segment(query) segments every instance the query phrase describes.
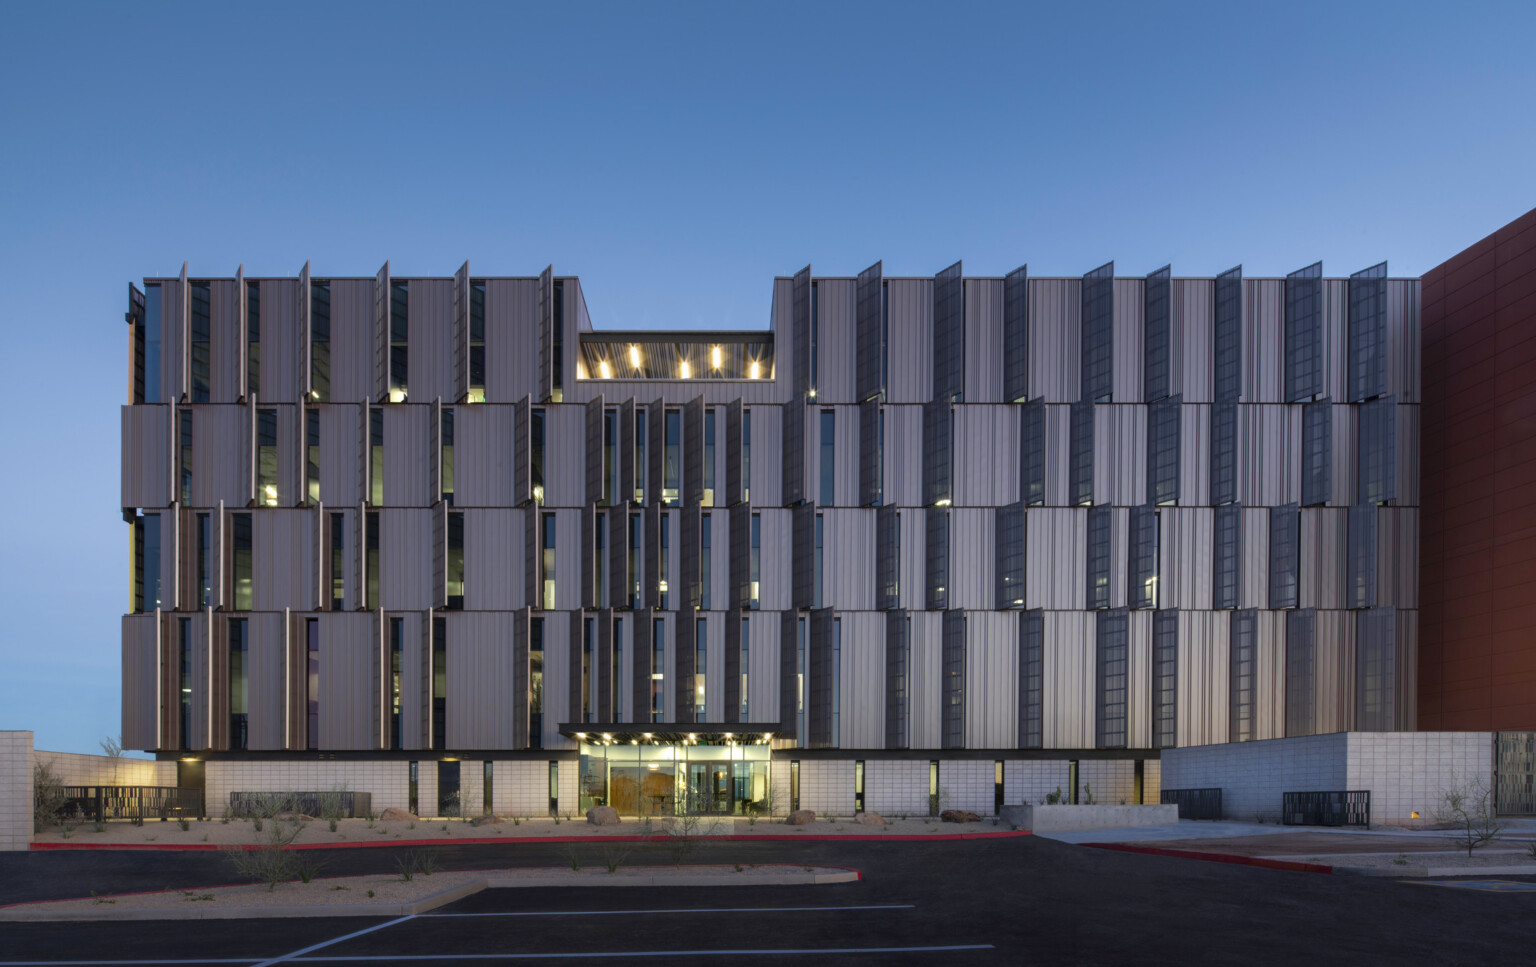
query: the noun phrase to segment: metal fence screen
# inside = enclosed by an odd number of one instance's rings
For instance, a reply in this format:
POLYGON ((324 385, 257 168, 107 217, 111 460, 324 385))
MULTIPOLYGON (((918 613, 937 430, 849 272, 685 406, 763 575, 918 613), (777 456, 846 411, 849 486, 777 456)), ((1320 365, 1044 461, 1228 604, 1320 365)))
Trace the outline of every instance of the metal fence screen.
POLYGON ((1282 823, 1288 825, 1333 826, 1353 826, 1370 827, 1370 794, 1369 790, 1283 792, 1282 823))
POLYGON ((1211 788, 1162 789, 1160 793, 1160 803, 1178 805, 1180 819, 1205 819, 1218 820, 1222 819, 1222 790, 1218 787, 1211 788))

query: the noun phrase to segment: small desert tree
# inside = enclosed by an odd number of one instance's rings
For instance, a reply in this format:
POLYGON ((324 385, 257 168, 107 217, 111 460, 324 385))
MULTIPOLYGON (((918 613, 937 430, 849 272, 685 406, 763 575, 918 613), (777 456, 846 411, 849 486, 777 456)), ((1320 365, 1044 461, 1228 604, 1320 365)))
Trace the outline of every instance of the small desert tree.
POLYGON ((300 877, 305 865, 302 858, 289 848, 304 830, 304 823, 296 821, 291 824, 271 823, 255 845, 226 847, 224 851, 239 875, 268 885, 270 892, 277 885, 300 877))
POLYGON ((1454 824, 1458 830, 1457 839, 1465 844, 1470 859, 1474 849, 1490 844, 1504 828, 1497 815, 1494 791, 1486 780, 1479 776, 1464 781, 1454 779, 1450 787, 1442 791, 1442 806, 1434 811, 1436 822, 1454 824))
POLYGON ((99 743, 105 756, 112 760, 113 777, 112 781, 114 785, 120 784, 120 768, 124 755, 124 751, 120 734, 119 738, 106 737, 99 743))
POLYGON ((46 827, 57 821, 65 805, 65 799, 62 782, 50 763, 37 759, 33 767, 33 810, 34 832, 40 832, 46 827))

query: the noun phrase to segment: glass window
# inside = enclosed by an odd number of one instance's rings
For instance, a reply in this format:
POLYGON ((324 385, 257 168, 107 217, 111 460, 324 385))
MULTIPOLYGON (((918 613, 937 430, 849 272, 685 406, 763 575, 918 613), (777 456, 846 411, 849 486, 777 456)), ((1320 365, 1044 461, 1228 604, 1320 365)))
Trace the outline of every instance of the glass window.
POLYGON ((1328 503, 1331 498, 1332 401, 1328 396, 1302 406, 1302 465, 1301 478, 1303 506, 1314 506, 1328 503))
POLYGON ((544 618, 534 616, 530 621, 530 669, 529 688, 530 730, 529 734, 530 748, 543 748, 543 688, 545 648, 544 643, 544 618))
POLYGON ((647 451, 646 433, 647 429, 647 414, 643 407, 636 407, 634 432, 635 440, 634 474, 634 501, 638 504, 644 504, 646 495, 647 451))
POLYGON ((596 645, 595 619, 588 617, 583 619, 582 639, 580 693, 581 697, 580 721, 587 723, 595 722, 592 702, 593 690, 593 674, 596 645))
POLYGON ((592 594, 592 607, 603 608, 608 607, 607 580, 608 559, 607 548, 607 514, 592 511, 593 537, 593 548, 591 558, 593 587, 592 594))
POLYGON ((812 607, 816 609, 823 607, 823 545, 824 523, 823 514, 817 512, 815 516, 813 578, 813 602, 812 607))
POLYGON ((1124 609, 1100 612, 1096 621, 1097 698, 1096 705, 1096 748, 1125 748, 1127 744, 1128 648, 1128 615, 1124 609))
POLYGON ((1322 392, 1322 340, 1321 336, 1322 266, 1319 262, 1287 275, 1285 290, 1285 389, 1287 402, 1298 402, 1313 398, 1322 392))
POLYGON ((192 716, 191 712, 192 674, 191 670, 193 639, 190 619, 184 617, 177 620, 178 632, 178 748, 189 750, 192 746, 192 716))
POLYGON ((146 283, 144 292, 145 296, 143 350, 143 390, 141 402, 148 404, 162 403, 163 376, 162 371, 162 293, 160 283, 146 283))
POLYGON ((531 410, 530 421, 530 471, 533 501, 541 506, 544 502, 545 424, 545 409, 539 408, 531 410))
POLYGON ((344 563, 345 523, 345 514, 337 512, 329 513, 330 527, 331 578, 331 609, 339 611, 344 609, 345 576, 344 563))
POLYGON ((390 671, 391 703, 390 712, 391 734, 390 748, 397 750, 401 748, 400 720, 402 651, 403 643, 403 618, 390 618, 390 671))
POLYGON ((189 371, 191 380, 190 399, 192 403, 205 403, 210 401, 210 369, 211 357, 210 334, 210 283, 193 281, 189 285, 190 305, 189 309, 190 337, 189 371))
POLYGON ((1003 323, 1003 401, 1008 402, 1022 402, 1027 399, 1029 358, 1028 319, 1028 278, 1027 267, 1021 267, 1006 275, 1004 283, 1003 323))
POLYGON ((1113 263, 1109 263, 1083 276, 1081 288, 1081 399, 1085 401, 1109 400, 1113 391, 1113 263))
POLYGON ((247 389, 250 394, 257 394, 260 387, 261 338, 260 282, 248 281, 246 287, 247 345, 247 389))
POLYGON ((665 620, 657 617, 653 622, 651 677, 651 721, 660 722, 665 720, 664 696, 665 672, 665 620))
POLYGON ((1348 331, 1349 377, 1349 398, 1352 403, 1382 395, 1386 390, 1385 369, 1386 284, 1387 264, 1383 262, 1373 267, 1351 275, 1348 288, 1349 304, 1348 331))
POLYGON ((1315 733, 1314 701, 1315 675, 1315 611, 1311 609, 1291 611, 1286 617, 1286 679, 1285 684, 1286 736, 1303 736, 1315 733))
POLYGON ((965 691, 965 619, 960 612, 948 612, 943 616, 941 633, 942 699, 941 741, 943 748, 962 748, 964 743, 965 691))
POLYGON ((750 502, 751 458, 751 410, 743 407, 742 418, 742 484, 743 490, 741 498, 743 502, 750 502))
POLYGON ((830 723, 830 735, 832 747, 841 747, 840 714, 841 640, 841 618, 834 617, 832 623, 832 644, 830 698, 831 708, 830 723))
POLYGON ((924 504, 928 506, 948 506, 952 498, 953 458, 952 454, 953 418, 952 408, 947 402, 936 400, 923 406, 923 464, 922 477, 924 504))
POLYGON ((662 494, 662 503, 666 506, 676 506, 679 501, 680 475, 681 414, 678 410, 668 409, 665 414, 664 425, 665 440, 664 459, 664 474, 662 494))
POLYGON ((464 533, 464 512, 452 512, 447 515, 446 554, 446 584, 447 608, 453 610, 463 609, 464 605, 464 566, 465 562, 464 533))
POLYGON ((320 736, 319 716, 320 712, 320 654, 319 623, 317 619, 311 618, 306 620, 306 665, 307 749, 318 749, 320 736))
POLYGON ((700 722, 707 721, 706 712, 707 646, 707 622, 705 618, 695 618, 695 673, 694 677, 695 693, 695 721, 700 722))
POLYGON ((135 517, 131 534, 134 556, 134 597, 133 610, 137 613, 151 613, 160 607, 161 539, 159 514, 141 514, 135 517))
POLYGON ((1044 505, 1045 499, 1045 401, 1041 398, 1024 404, 1020 410, 1021 427, 1020 450, 1021 462, 1019 484, 1021 500, 1027 505, 1034 506, 1044 505))
POLYGON ((835 411, 825 408, 820 414, 819 503, 823 506, 832 506, 836 504, 835 493, 835 411))
POLYGON ((252 522, 250 513, 236 513, 231 515, 231 553, 234 594, 234 611, 248 611, 252 609, 253 595, 252 578, 253 572, 252 549, 252 522))
POLYGON ((933 289, 933 400, 946 404, 964 399, 965 328, 964 285, 961 263, 957 262, 934 277, 933 289))
POLYGON ((929 508, 926 512, 925 528, 926 532, 926 604, 928 610, 946 610, 949 605, 949 508, 929 508))
POLYGON ((1229 742, 1249 741, 1255 738, 1255 711, 1257 611, 1249 610, 1232 612, 1229 645, 1229 742))
POLYGON ((901 545, 900 536, 900 511, 894 506, 883 506, 876 511, 876 607, 880 610, 891 610, 899 607, 901 545))
POLYGON ((704 412, 703 494, 702 499, 702 506, 711 507, 715 505, 714 495, 715 491, 715 466, 716 414, 713 407, 707 407, 704 412))
POLYGON ((809 369, 809 397, 814 399, 817 391, 819 368, 819 285, 813 279, 810 283, 809 369))
POLYGON ((439 431, 441 455, 440 481, 443 498, 448 505, 452 506, 454 502, 455 482, 455 450, 454 446, 455 416, 454 411, 450 406, 441 409, 439 431))
POLYGON ((1147 492, 1148 502, 1152 504, 1175 504, 1180 497, 1180 432, 1181 396, 1173 396, 1157 401, 1148 407, 1148 469, 1147 492))
POLYGON ((308 502, 312 505, 320 503, 320 434, 321 428, 320 411, 313 409, 305 409, 306 433, 306 473, 308 502))
POLYGON ((658 585, 659 606, 661 610, 670 610, 669 606, 670 536, 670 516, 664 511, 659 514, 659 531, 660 543, 658 559, 658 585))
POLYGON ((405 402, 408 394, 408 360, 409 312, 408 281, 391 279, 390 286, 389 402, 405 402))
POLYGON ((1241 508, 1236 503, 1215 507, 1214 520, 1213 590, 1212 607, 1219 610, 1236 608, 1238 603, 1241 535, 1241 508))
POLYGON ((749 722, 750 631, 751 627, 750 619, 742 616, 740 632, 740 653, 738 665, 740 672, 740 687, 739 691, 740 703, 739 720, 744 723, 749 722))
POLYGON ((318 402, 328 402, 330 397, 330 282, 312 282, 310 286, 311 364, 311 398, 318 402))
POLYGON ((888 748, 902 749, 908 747, 910 691, 910 619, 900 614, 887 615, 886 634, 886 744, 888 748))
POLYGON ((805 690, 806 667, 808 640, 808 623, 805 617, 797 618, 798 624, 796 666, 796 733, 798 744, 802 747, 807 746, 805 690))
POLYGON ((1158 602, 1159 514, 1150 506, 1130 507, 1130 533, 1128 589, 1129 607, 1136 609, 1156 609, 1158 602))
POLYGON ((1298 607, 1300 523, 1299 504, 1290 504, 1270 509, 1269 606, 1272 610, 1298 607))
POLYGON ((441 750, 446 747, 446 692, 448 640, 446 619, 442 617, 433 617, 432 625, 432 749, 441 750))
POLYGON ((1152 747, 1160 749, 1177 747, 1177 710, 1178 610, 1162 610, 1154 613, 1152 635, 1152 747))
POLYGON ((642 522, 640 514, 629 514, 628 519, 628 547, 629 551, 628 564, 629 590, 628 607, 632 609, 639 608, 642 597, 640 551, 642 540, 642 522))
POLYGON ((485 401, 485 305, 486 285, 483 281, 471 281, 470 289, 468 394, 465 401, 473 403, 485 401))
POLYGON ((1213 333, 1213 400, 1217 403, 1236 403, 1241 394, 1242 288, 1242 271, 1239 265, 1217 276, 1215 283, 1215 313, 1213 333))
POLYGON ((1022 607, 1024 603, 1026 546, 1025 541, 1025 506, 1021 501, 996 509, 996 596, 995 607, 1000 610, 1022 607))
POLYGON ((381 407, 371 406, 369 410, 370 474, 370 503, 374 506, 381 506, 384 501, 384 446, 385 442, 384 425, 384 412, 381 407))
POLYGON ((258 503, 268 506, 278 506, 279 494, 277 473, 278 465, 277 448, 278 438, 276 409, 259 409, 258 413, 257 428, 258 485, 257 492, 258 503))
POLYGON ((381 582, 380 525, 379 514, 375 510, 365 514, 365 564, 367 581, 365 607, 370 608, 381 608, 380 587, 381 582))
POLYGON ((712 561, 712 514, 703 513, 700 520, 700 609, 711 610, 712 561))
POLYGON ((610 699, 612 714, 611 720, 617 722, 630 720, 624 715, 623 706, 624 689, 622 687, 624 623, 623 617, 615 617, 613 621, 610 671, 611 693, 610 699))
POLYGON ((751 515, 750 528, 750 555, 749 568, 750 592, 749 607, 753 610, 760 609, 761 579, 761 515, 755 512, 751 515))
POLYGON ((1171 392, 1170 362, 1171 358, 1171 267, 1165 267, 1146 277, 1144 291, 1144 335, 1143 339, 1144 401, 1153 402, 1169 396, 1171 392))
POLYGON ((1211 407, 1210 464, 1210 499, 1212 504, 1217 506, 1237 501, 1237 405, 1233 403, 1217 403, 1211 407))
POLYGON ((196 567, 197 579, 197 608, 201 610, 215 606, 212 565, 214 562, 212 544, 213 531, 209 513, 198 513, 196 517, 197 535, 196 567))
POLYGON ((1108 505, 1089 507, 1087 526, 1087 574, 1086 605, 1089 610, 1109 608, 1110 592, 1109 584, 1110 578, 1111 510, 1108 505))
POLYGON ((244 618, 230 618, 227 625, 228 663, 229 749, 242 751, 248 747, 249 676, 247 664, 248 646, 248 620, 244 618))
POLYGON ((547 610, 554 610, 556 606, 555 590, 556 568, 556 516, 552 511, 541 514, 542 534, 542 572, 543 576, 542 599, 542 609, 547 610))
POLYGON ((552 316, 553 330, 551 335, 552 359, 552 368, 551 401, 558 403, 563 400, 563 339, 564 331, 563 280, 554 280, 552 284, 553 296, 552 316))
POLYGON ((605 471, 603 489, 603 502, 611 506, 621 501, 621 493, 619 480, 618 441, 618 412, 610 408, 604 412, 603 443, 603 455, 605 471))
POLYGON ((1070 449, 1069 478, 1070 503, 1081 507, 1093 503, 1093 472, 1095 406, 1091 401, 1081 401, 1070 404, 1069 445, 1070 449))
POLYGON ((184 508, 193 504, 192 491, 194 460, 194 413, 189 409, 178 410, 179 437, 180 491, 180 501, 184 508))

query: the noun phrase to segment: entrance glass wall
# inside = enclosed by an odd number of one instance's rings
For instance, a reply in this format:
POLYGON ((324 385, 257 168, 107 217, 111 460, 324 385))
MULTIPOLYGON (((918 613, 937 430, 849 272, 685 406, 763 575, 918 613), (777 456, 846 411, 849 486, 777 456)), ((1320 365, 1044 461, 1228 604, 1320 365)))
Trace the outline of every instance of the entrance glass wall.
POLYGON ((770 748, 766 745, 702 745, 688 744, 604 745, 583 742, 580 751, 580 812, 601 804, 611 806, 622 816, 723 815, 766 815, 768 811, 770 748))

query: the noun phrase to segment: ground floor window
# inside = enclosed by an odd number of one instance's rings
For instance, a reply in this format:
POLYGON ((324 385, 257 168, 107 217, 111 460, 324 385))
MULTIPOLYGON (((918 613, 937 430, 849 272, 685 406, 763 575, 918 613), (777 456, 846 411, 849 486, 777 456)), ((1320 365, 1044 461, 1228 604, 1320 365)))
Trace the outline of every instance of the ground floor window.
POLYGON ((716 815, 766 815, 770 810, 770 749, 765 745, 732 745, 658 744, 631 745, 582 743, 580 753, 580 812, 601 805, 611 806, 622 815, 643 817, 691 814, 716 815))

